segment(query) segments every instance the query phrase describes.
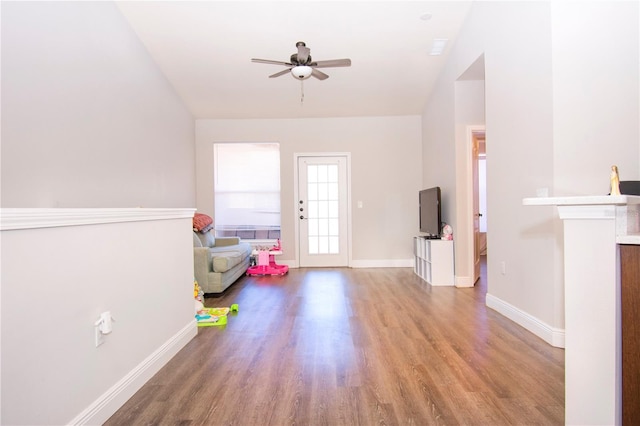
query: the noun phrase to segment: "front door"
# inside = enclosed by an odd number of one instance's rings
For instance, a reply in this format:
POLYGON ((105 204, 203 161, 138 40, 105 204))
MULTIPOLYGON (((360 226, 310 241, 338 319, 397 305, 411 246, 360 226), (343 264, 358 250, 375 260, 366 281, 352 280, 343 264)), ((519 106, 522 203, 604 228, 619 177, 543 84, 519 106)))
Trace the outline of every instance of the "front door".
POLYGON ((348 163, 346 154, 333 156, 298 156, 298 188, 297 219, 299 223, 299 263, 301 267, 337 267, 348 266, 349 259, 348 216, 349 212, 348 203, 348 175, 347 171, 348 163))

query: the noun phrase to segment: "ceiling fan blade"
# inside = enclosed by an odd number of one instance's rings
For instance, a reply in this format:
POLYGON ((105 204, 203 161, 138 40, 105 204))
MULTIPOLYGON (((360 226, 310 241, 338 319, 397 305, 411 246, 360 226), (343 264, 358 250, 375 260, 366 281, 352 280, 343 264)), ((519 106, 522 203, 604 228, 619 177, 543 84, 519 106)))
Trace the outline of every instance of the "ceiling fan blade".
POLYGON ((316 69, 312 69, 312 76, 320 80, 324 80, 328 78, 330 76, 316 69))
POLYGON ((270 60, 260 59, 252 58, 251 61, 255 63, 272 64, 277 65, 288 66, 292 66, 293 64, 286 62, 270 60))
POLYGON ((275 78, 281 76, 290 72, 291 70, 291 68, 290 68, 283 70, 279 72, 269 76, 269 78, 275 78))
POLYGON ((317 61, 312 63, 309 65, 315 68, 334 67, 346 67, 351 66, 351 60, 349 59, 333 59, 335 60, 331 60, 317 61))
POLYGON ((309 59, 310 49, 303 44, 305 43, 299 42, 297 45, 298 51, 297 55, 297 59, 299 64, 306 64, 308 59, 309 59))

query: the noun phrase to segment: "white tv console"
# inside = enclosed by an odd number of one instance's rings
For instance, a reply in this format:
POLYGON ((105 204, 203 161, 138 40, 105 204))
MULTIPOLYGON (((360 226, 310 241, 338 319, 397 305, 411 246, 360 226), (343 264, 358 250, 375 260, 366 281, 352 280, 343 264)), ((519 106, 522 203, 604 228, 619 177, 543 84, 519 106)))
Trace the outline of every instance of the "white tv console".
POLYGON ((454 253, 452 240, 428 239, 417 235, 414 239, 414 272, 421 278, 428 283, 434 286, 453 286, 455 281, 454 274, 454 253))

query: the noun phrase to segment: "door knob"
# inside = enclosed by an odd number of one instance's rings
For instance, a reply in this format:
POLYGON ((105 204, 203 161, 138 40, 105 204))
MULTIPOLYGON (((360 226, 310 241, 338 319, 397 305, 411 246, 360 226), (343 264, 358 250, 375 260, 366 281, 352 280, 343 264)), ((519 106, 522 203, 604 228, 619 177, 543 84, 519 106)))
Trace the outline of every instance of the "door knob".
POLYGON ((301 219, 305 219, 306 218, 302 215, 301 214, 299 218, 301 219))

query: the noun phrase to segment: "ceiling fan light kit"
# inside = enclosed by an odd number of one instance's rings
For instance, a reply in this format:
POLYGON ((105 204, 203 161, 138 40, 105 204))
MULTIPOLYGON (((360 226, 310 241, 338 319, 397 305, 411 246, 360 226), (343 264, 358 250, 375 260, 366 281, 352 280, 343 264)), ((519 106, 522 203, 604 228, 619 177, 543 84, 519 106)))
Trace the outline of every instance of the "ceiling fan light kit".
POLYGON ((313 70, 310 66, 303 65, 299 65, 294 67, 291 69, 291 75, 295 78, 299 80, 304 80, 309 78, 312 74, 313 70))

